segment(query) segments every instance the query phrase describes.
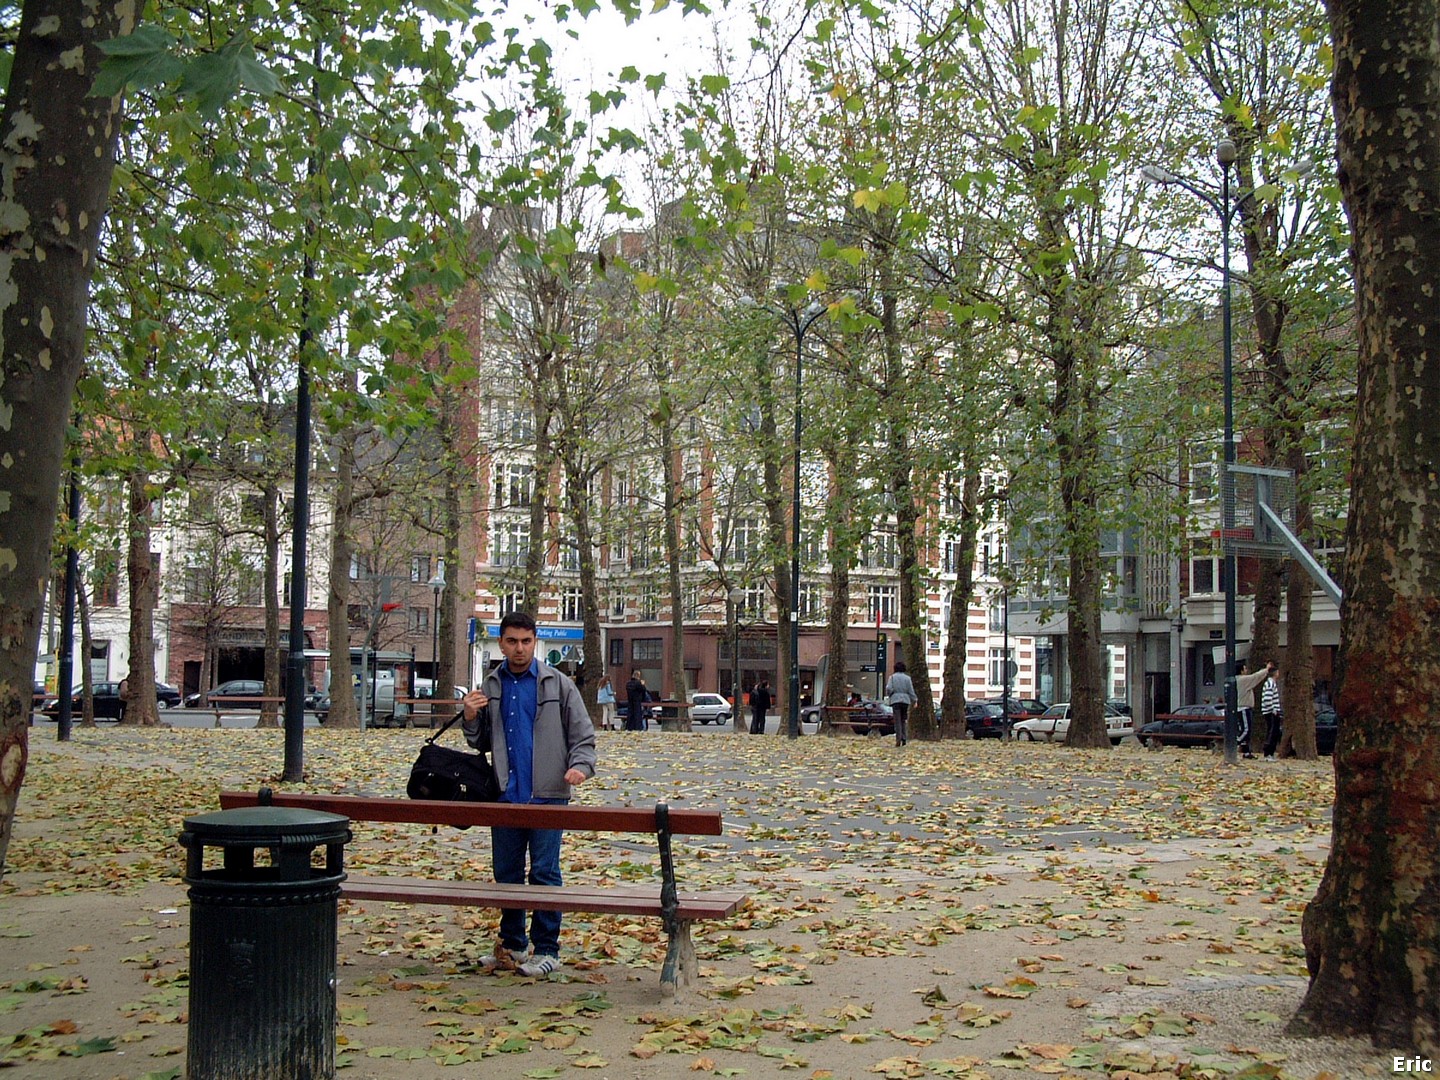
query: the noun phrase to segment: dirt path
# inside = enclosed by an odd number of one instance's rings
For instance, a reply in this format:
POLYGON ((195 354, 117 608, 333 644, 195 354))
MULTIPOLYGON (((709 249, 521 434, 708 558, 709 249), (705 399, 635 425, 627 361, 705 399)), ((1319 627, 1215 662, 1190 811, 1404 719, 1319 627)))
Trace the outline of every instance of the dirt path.
MULTIPOLYGON (((659 1000, 659 922, 566 916, 565 969, 545 982, 480 973, 477 961, 495 940, 492 913, 343 903, 339 928, 340 1077, 672 1077, 683 1074, 759 1077, 1223 1076, 1356 1077, 1391 1073, 1389 1056, 1353 1043, 1285 1040, 1280 1032, 1305 987, 1298 921, 1323 866, 1329 763, 1268 763, 1245 774, 1245 807, 1232 806, 1236 776, 1202 753, 1075 754, 1058 748, 963 744, 909 748, 680 735, 602 741, 602 776, 584 801, 646 803, 660 797, 722 807, 733 832, 681 855, 681 882, 741 884, 754 898, 740 917, 699 930, 702 983, 672 1006, 659 1000)), ((105 730, 64 748, 37 743, 9 874, 0 890, 0 1057, 41 1080, 173 1078, 184 1068, 189 909, 174 835, 184 814, 213 809, 218 787, 263 781, 280 736, 268 732, 134 733, 105 730)), ((486 835, 360 825, 346 859, 366 872, 485 873, 486 835)), ((312 737, 307 756, 314 790, 385 790, 416 741, 402 733, 372 733, 367 743, 312 737)), ((574 880, 629 880, 651 874, 653 854, 642 845, 578 835, 567 838, 566 873, 574 880)))

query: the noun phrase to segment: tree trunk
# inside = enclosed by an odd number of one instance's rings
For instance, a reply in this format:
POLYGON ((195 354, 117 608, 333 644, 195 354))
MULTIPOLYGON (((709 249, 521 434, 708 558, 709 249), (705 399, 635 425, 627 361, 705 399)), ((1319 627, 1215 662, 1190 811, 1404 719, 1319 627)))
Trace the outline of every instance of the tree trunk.
POLYGON ((87 300, 113 169, 120 98, 89 97, 94 72, 103 60, 95 44, 131 32, 139 6, 129 0, 103 0, 87 6, 60 0, 28 0, 23 4, 0 126, 0 416, 0 460, 7 464, 0 477, 0 624, 6 628, 0 647, 0 875, 4 868, 28 757, 28 721, 45 579, 48 575, 73 392, 84 359, 87 300))
MULTIPOLYGON (((684 613, 681 578, 681 558, 679 529, 680 507, 680 480, 677 474, 678 452, 675 448, 675 436, 673 416, 673 399, 669 387, 663 387, 657 422, 659 428, 663 494, 663 527, 667 569, 667 587, 671 611, 669 662, 664 681, 670 685, 666 695, 672 700, 688 701, 684 662, 684 613)), ((663 730, 692 731, 688 710, 679 709, 673 719, 665 719, 662 723, 663 730)))
MULTIPOLYGON (((855 560, 860 531, 855 510, 855 483, 859 474, 856 442, 848 441, 829 449, 831 483, 827 519, 831 537, 830 553, 830 592, 827 623, 827 648, 829 659, 824 706, 841 706, 846 704, 850 692, 848 662, 848 633, 850 622, 851 588, 850 572, 855 560)), ((841 730, 829 727, 828 714, 822 712, 822 731, 833 733, 841 730)))
MULTIPOLYGON (((153 620, 157 601, 158 583, 152 558, 150 519, 153 503, 149 488, 151 478, 143 468, 137 468, 130 473, 127 482, 127 576, 129 588, 129 668, 124 681, 126 689, 122 704, 122 724, 152 727, 158 724, 154 663, 155 654, 153 620)), ((151 432, 143 427, 134 432, 137 453, 143 455, 148 452, 151 432)))
POLYGON ((96 727, 93 699, 93 683, 89 659, 91 652, 93 637, 91 629, 90 612, 83 575, 78 583, 77 594, 77 608, 81 631, 80 640, 82 703, 82 715, 79 722, 82 727, 92 728, 96 727))
MULTIPOLYGON (((330 701, 326 727, 352 730, 359 728, 359 715, 350 686, 351 677, 349 605, 351 564, 354 552, 353 533, 355 491, 354 474, 357 431, 352 425, 343 429, 334 440, 334 483, 331 544, 327 593, 327 622, 330 682, 329 693, 330 701)), ((351 389, 355 389, 356 379, 351 375, 351 389)))
POLYGON ((946 738, 964 738, 967 732, 965 717, 966 668, 968 657, 969 611, 974 591, 974 566, 981 522, 979 507, 981 474, 974 455, 970 453, 964 460, 965 474, 962 482, 960 532, 956 552, 956 583, 952 594, 944 662, 944 690, 942 701, 941 735, 946 738))
POLYGON ((1440 1051, 1440 715, 1440 505, 1435 496, 1435 474, 1440 465, 1440 426, 1434 422, 1434 402, 1440 399, 1440 365, 1431 354, 1440 326, 1432 285, 1440 276, 1440 109, 1433 89, 1440 79, 1436 42, 1440 5, 1434 0, 1398 5, 1382 0, 1330 0, 1329 9, 1334 47, 1333 99, 1338 123, 1339 180, 1352 227, 1358 342, 1358 388, 1344 582, 1335 804, 1331 853, 1316 897, 1303 914, 1303 935, 1312 983, 1290 1029, 1300 1033, 1369 1037, 1377 1047, 1395 1047, 1433 1059, 1440 1051))
POLYGON ((1290 565, 1287 598, 1288 640, 1282 672, 1282 716, 1284 721, 1285 741, 1289 753, 1306 760, 1314 760, 1318 755, 1316 746, 1314 702, 1314 659, 1311 630, 1312 601, 1314 584, 1301 565, 1292 561, 1290 565))
MULTIPOLYGON (((262 486, 264 542, 263 563, 264 652, 264 697, 280 697, 281 681, 279 593, 279 552, 281 540, 279 513, 279 492, 272 481, 267 480, 262 486)), ((274 702, 264 702, 259 712, 256 727, 279 727, 279 710, 274 702)))
POLYGON ((1266 558, 1259 561, 1259 572, 1253 597, 1254 614, 1250 636, 1250 656, 1252 660, 1262 662, 1279 655, 1279 632, 1280 612, 1285 561, 1281 559, 1266 558))
POLYGON ((1087 385, 1089 377, 1080 355, 1066 347, 1063 340, 1075 331, 1062 316, 1062 324, 1067 324, 1055 362, 1056 386, 1054 405, 1056 452, 1069 567, 1067 597, 1071 719, 1065 742, 1066 746, 1096 748, 1110 746, 1104 718, 1105 695, 1102 676, 1100 539, 1095 475, 1100 457, 1099 434, 1094 425, 1093 385, 1087 385))

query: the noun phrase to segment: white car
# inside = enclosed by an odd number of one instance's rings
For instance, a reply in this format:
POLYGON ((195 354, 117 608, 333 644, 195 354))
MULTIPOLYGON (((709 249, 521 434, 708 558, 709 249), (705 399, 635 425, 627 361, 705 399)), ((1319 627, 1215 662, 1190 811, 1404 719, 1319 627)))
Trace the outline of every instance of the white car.
POLYGON ((729 701, 719 694, 698 692, 691 696, 690 720, 699 724, 722 723, 730 722, 733 715, 729 701))
MULTIPOLYGON (((1029 741, 1063 741, 1068 733, 1071 706, 1067 701, 1050 706, 1039 716, 1018 722, 1012 727, 1014 738, 1029 741)), ((1105 709, 1106 728, 1112 745, 1117 745, 1125 737, 1135 734, 1132 719, 1106 704, 1105 709)))

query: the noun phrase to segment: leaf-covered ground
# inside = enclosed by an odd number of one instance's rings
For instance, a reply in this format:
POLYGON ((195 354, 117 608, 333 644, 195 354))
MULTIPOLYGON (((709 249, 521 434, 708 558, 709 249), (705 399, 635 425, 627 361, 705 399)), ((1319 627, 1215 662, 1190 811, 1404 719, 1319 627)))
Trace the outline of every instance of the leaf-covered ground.
MULTIPOLYGON (((1299 919, 1323 868, 1333 787, 1329 761, 1222 764, 1208 751, 1075 752, 1052 746, 963 742, 897 748, 881 740, 602 733, 600 776, 581 790, 580 802, 705 806, 724 811, 727 835, 678 841, 681 887, 743 887, 753 902, 734 918, 697 928, 702 984, 671 1006, 657 994, 664 935, 657 919, 566 916, 564 970, 545 982, 480 973, 478 961, 494 944, 494 912, 382 904, 340 905, 340 1075, 357 1078, 625 1076, 994 1077, 1346 1077, 1389 1072, 1390 1058, 1363 1045, 1285 1040, 1280 1032, 1305 985, 1299 919)), ((186 815, 213 811, 220 788, 260 786, 280 771, 281 733, 239 730, 82 731, 65 747, 39 727, 0 900, 0 1063, 42 1078, 174 1078, 182 1074, 186 1031, 188 909, 176 836, 186 815)), ((358 823, 345 860, 356 872, 488 878, 488 831, 358 823)), ((418 732, 310 733, 305 790, 400 795, 420 738, 418 732)), ((644 838, 570 834, 564 870, 572 882, 653 882, 659 859, 644 838)))

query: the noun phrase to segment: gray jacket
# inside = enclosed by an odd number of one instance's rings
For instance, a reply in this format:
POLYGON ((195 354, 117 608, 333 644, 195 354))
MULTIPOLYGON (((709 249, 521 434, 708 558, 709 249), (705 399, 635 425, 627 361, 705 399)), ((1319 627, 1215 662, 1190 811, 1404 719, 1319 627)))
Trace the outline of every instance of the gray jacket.
MULTIPOLYGON (((537 717, 534 726, 533 798, 569 799, 572 787, 564 781, 565 772, 573 766, 593 778, 596 764, 595 731, 578 689, 570 678, 542 661, 538 664, 537 717)), ((502 686, 497 667, 485 678, 482 688, 489 699, 483 722, 478 715, 474 724, 461 723, 467 742, 480 749, 487 726, 493 766, 502 792, 507 786, 509 769, 504 724, 500 715, 502 686)))
POLYGON ((910 705, 916 704, 918 700, 915 691, 912 679, 907 672, 895 672, 891 677, 887 686, 887 692, 891 705, 899 703, 910 705))

